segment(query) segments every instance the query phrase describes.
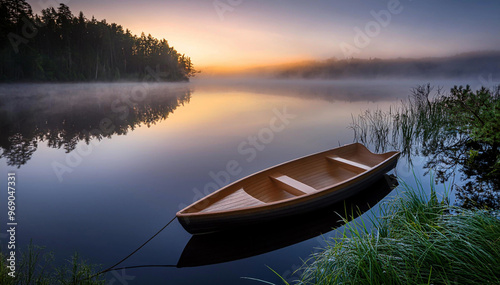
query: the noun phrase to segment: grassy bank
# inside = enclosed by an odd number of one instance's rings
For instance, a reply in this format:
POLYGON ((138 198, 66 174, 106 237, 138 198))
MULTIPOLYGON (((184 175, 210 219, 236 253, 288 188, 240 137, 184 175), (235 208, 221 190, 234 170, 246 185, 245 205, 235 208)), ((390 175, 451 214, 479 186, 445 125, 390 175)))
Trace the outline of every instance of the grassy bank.
POLYGON ((385 206, 381 218, 375 220, 373 230, 369 230, 361 223, 348 223, 341 237, 330 241, 328 247, 312 257, 312 261, 307 264, 300 284, 500 284, 500 219, 491 212, 479 210, 468 210, 451 206, 447 202, 446 198, 439 200, 433 188, 430 197, 424 194, 423 187, 419 184, 417 189, 411 189, 402 182, 403 194, 385 206))
POLYGON ((411 166, 413 156, 426 158, 423 168, 436 174, 432 181, 441 182, 447 181, 457 173, 461 174, 461 185, 454 184, 458 207, 450 205, 446 198, 438 199, 432 183, 430 195, 419 182, 414 190, 401 181, 401 192, 398 198, 386 204, 379 216, 371 221, 369 229, 362 223, 349 222, 340 237, 329 241, 327 247, 311 257, 304 267, 299 284, 500 284, 500 205, 499 201, 500 145, 500 86, 492 89, 481 88, 475 91, 468 86, 455 86, 447 93, 438 88, 435 93, 430 85, 423 85, 412 89, 410 97, 387 111, 377 110, 368 110, 358 116, 353 116, 352 128, 355 136, 355 140, 371 146, 379 153, 391 149, 399 149, 411 166))

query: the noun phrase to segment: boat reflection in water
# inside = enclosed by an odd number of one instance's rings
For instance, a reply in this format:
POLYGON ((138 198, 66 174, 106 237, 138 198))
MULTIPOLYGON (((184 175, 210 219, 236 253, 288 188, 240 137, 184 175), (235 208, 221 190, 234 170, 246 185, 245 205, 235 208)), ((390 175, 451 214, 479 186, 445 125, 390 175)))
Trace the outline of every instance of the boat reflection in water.
POLYGON ((391 175, 385 175, 374 184, 355 195, 330 207, 304 215, 296 216, 266 224, 260 224, 255 226, 243 228, 236 228, 230 231, 212 233, 200 235, 193 235, 185 247, 176 267, 193 267, 227 262, 254 256, 269 252, 295 244, 331 231, 344 224, 342 217, 351 220, 363 214, 389 194, 397 185, 397 179, 391 175))

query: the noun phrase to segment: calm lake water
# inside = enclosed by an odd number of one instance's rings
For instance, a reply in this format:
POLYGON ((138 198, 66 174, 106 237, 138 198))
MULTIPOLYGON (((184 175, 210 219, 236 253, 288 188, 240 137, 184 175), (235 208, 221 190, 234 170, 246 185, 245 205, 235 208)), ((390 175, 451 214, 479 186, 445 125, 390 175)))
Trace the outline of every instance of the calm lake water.
MULTIPOLYGON (((368 109, 386 109, 407 97, 412 87, 427 83, 448 89, 455 84, 469 83, 475 88, 479 79, 461 80, 426 80, 322 81, 196 80, 191 83, 38 84, 0 85, 0 146, 3 153, 0 162, 1 185, 6 185, 8 171, 16 172, 17 180, 17 246, 26 246, 32 238, 34 244, 45 246, 54 253, 60 265, 76 251, 85 259, 104 268, 112 265, 135 249, 167 223, 180 209, 214 190, 214 185, 232 182, 260 170, 288 160, 353 142, 353 132, 349 127, 352 117, 368 109), (227 177, 222 174, 230 160, 239 164, 238 174, 227 177)), ((304 221, 296 221, 280 229, 267 229, 253 235, 236 233, 232 236, 209 236, 205 239, 193 238, 175 221, 146 246, 119 266, 151 265, 179 265, 187 267, 174 267, 129 269, 107 273, 108 284, 259 284, 243 277, 263 279, 279 284, 279 279, 268 267, 288 278, 316 248, 324 246, 324 240, 343 230, 327 231, 335 225, 335 215, 325 221, 319 215, 304 221)), ((414 184, 413 172, 426 183, 430 182, 420 159, 415 157, 413 169, 402 159, 393 173, 410 184, 414 184)), ((373 205, 391 191, 383 181, 353 200, 366 210, 366 203, 373 205)), ((1 246, 5 250, 7 239, 5 232, 7 194, 2 190, 1 246)), ((361 218, 378 213, 376 206, 363 214, 361 218)), ((394 190, 385 199, 395 196, 394 190)))

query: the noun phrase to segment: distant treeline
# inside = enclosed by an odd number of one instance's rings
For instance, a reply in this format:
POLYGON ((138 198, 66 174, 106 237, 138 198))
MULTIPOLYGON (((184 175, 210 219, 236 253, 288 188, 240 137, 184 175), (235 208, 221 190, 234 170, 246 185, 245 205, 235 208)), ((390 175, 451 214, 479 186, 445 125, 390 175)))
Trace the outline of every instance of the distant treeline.
POLYGON ((41 11, 41 15, 33 14, 31 7, 25 0, 0 0, 0 81, 106 81, 122 79, 134 79, 139 80, 149 75, 164 80, 173 81, 186 80, 195 73, 191 59, 175 50, 165 39, 159 40, 149 35, 142 33, 140 37, 132 35, 130 31, 115 23, 109 24, 105 20, 87 19, 81 11, 77 17, 73 15, 68 6, 61 3, 57 9, 51 7, 41 11))
POLYGON ((327 78, 331 79, 336 78, 381 78, 385 77, 389 78, 400 77, 467 77, 471 76, 475 77, 486 74, 498 75, 500 72, 500 51, 493 52, 483 52, 469 53, 448 57, 412 59, 401 58, 395 59, 345 59, 341 60, 335 59, 331 59, 319 62, 311 62, 281 69, 277 72, 278 77, 289 78, 327 78))

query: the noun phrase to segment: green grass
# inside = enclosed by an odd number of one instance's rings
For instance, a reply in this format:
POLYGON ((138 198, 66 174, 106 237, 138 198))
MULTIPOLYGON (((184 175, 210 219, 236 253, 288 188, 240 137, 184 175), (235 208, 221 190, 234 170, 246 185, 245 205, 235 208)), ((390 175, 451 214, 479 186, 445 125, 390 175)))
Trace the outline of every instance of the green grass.
POLYGON ((326 248, 316 255, 305 265, 300 284, 500 284, 500 220, 494 214, 479 210, 468 210, 451 206, 447 202, 446 197, 439 201, 433 188, 429 197, 424 194, 423 186, 417 182, 417 189, 413 189, 401 182, 404 193, 384 206, 381 218, 373 219, 374 227, 370 230, 362 223, 348 223, 341 237, 331 240, 326 248))
POLYGON ((67 260, 63 266, 55 267, 53 263, 54 259, 53 254, 47 251, 43 248, 30 243, 26 250, 18 251, 16 257, 16 273, 14 278, 8 275, 10 271, 7 265, 7 256, 2 252, 0 252, 0 284, 5 285, 29 285, 33 284, 40 285, 71 285, 75 284, 82 285, 101 285, 105 284, 105 280, 102 275, 90 279, 98 270, 97 266, 88 264, 79 258, 78 254, 73 255, 71 260, 67 260))

